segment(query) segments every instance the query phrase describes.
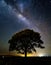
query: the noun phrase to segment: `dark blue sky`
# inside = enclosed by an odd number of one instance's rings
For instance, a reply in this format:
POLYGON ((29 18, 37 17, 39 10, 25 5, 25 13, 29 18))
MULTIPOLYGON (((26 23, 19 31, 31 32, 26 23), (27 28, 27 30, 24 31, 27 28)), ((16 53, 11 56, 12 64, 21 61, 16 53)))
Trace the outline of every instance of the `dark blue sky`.
POLYGON ((46 55, 51 55, 51 49, 50 51, 51 47, 51 0, 14 0, 16 1, 12 0, 0 0, 0 53, 3 52, 7 52, 9 47, 8 42, 8 41, 12 35, 20 30, 25 29, 27 28, 32 29, 41 33, 41 36, 43 40, 46 47, 45 49, 41 51, 42 50, 39 51, 38 49, 39 53, 48 54, 46 55))

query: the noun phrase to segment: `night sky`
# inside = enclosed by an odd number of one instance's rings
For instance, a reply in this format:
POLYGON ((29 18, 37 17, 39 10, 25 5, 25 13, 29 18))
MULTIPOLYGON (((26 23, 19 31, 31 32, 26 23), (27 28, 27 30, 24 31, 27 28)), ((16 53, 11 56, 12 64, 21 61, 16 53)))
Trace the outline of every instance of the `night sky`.
POLYGON ((41 49, 37 49, 37 56, 39 54, 40 55, 41 54, 47 56, 45 55, 51 56, 51 0, 0 0, 0 54, 7 53, 9 52, 8 48, 9 49, 8 39, 9 40, 13 34, 21 30, 26 29, 33 29, 35 31, 39 32, 41 35, 41 39, 44 41, 45 49, 41 50, 43 49, 39 50, 41 49))

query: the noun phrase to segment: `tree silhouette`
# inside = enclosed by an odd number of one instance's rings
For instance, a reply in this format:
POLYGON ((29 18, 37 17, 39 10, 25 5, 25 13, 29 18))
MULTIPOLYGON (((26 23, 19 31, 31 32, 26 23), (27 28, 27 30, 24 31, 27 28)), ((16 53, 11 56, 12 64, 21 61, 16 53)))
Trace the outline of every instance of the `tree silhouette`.
POLYGON ((41 38, 40 33, 34 31, 29 29, 26 29, 13 35, 12 38, 7 42, 10 43, 9 50, 10 51, 16 50, 17 52, 18 53, 25 54, 25 57, 27 57, 27 52, 30 53, 32 53, 32 51, 36 52, 36 51, 35 47, 39 48, 43 48, 42 49, 46 47, 42 46, 43 42, 40 38, 41 38))

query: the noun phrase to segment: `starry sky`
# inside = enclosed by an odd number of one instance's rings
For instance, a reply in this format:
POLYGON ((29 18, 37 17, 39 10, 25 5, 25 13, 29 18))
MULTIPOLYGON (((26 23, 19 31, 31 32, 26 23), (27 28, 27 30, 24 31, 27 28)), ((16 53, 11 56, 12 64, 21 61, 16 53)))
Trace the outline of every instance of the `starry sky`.
POLYGON ((10 39, 13 34, 21 30, 29 28, 27 29, 33 29, 35 31, 39 32, 41 35, 41 39, 44 41, 45 49, 42 50, 38 49, 37 48, 37 53, 40 54, 51 56, 51 0, 0 0, 0 54, 7 53, 8 53, 9 46, 8 41, 10 39))

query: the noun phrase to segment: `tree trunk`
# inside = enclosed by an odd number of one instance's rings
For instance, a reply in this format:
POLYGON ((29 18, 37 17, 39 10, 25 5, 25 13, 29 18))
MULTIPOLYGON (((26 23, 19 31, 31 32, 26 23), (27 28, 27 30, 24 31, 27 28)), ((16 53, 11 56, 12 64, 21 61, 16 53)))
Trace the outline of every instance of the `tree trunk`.
POLYGON ((27 48, 25 48, 25 57, 27 57, 27 48))

